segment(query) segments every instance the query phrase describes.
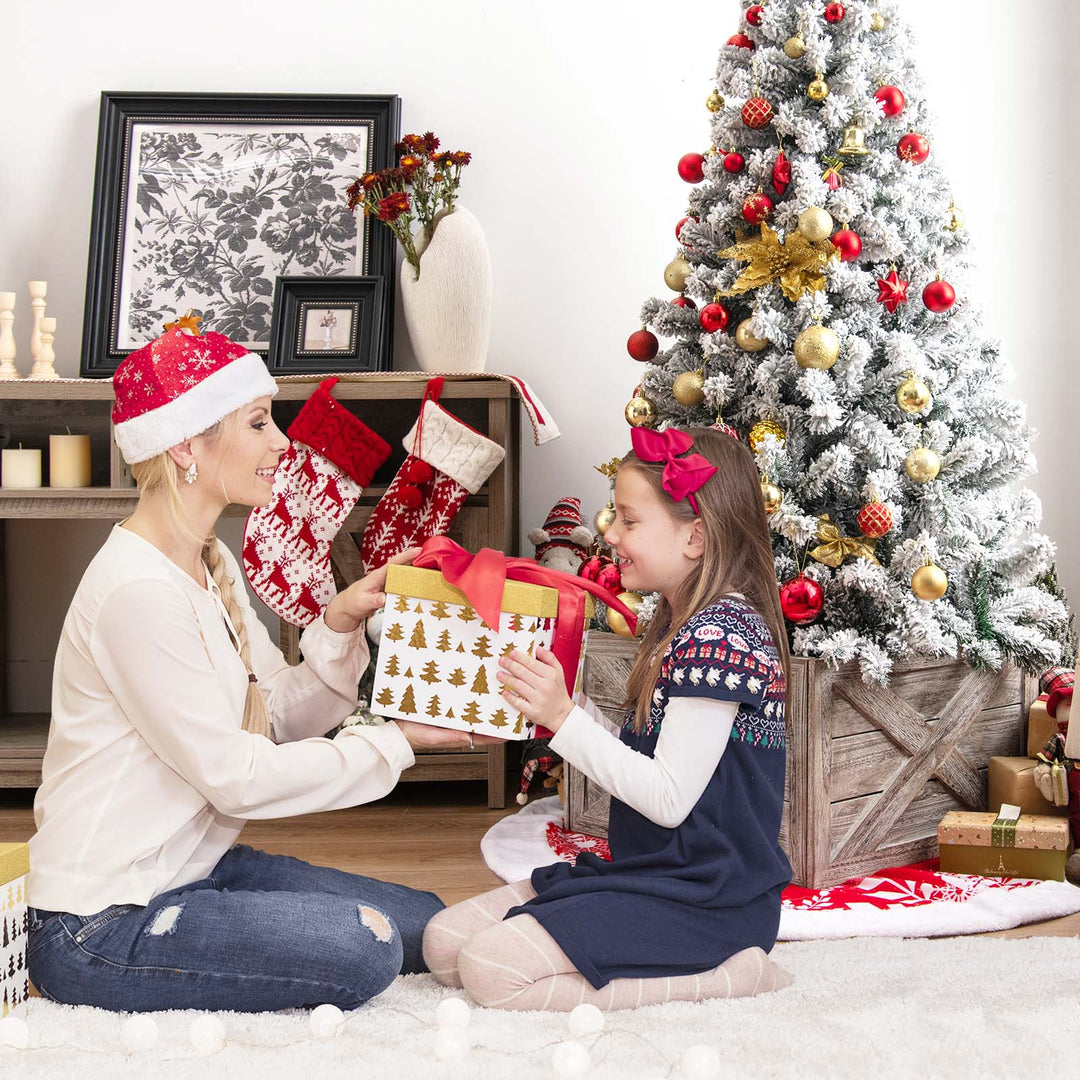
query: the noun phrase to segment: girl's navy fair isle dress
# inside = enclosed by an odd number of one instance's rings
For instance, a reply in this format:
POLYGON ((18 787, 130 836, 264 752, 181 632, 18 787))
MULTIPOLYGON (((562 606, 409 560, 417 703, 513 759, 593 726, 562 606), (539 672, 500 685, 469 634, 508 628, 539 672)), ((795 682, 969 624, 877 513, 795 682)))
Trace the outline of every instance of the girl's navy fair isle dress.
POLYGON ((672 641, 661 667, 646 728, 636 735, 629 716, 622 727, 620 740, 643 754, 653 756, 668 700, 677 696, 707 697, 739 703, 729 742, 708 785, 688 817, 676 828, 661 827, 617 799, 610 800, 609 837, 612 862, 582 852, 574 866, 560 862, 534 870, 531 880, 538 896, 506 913, 534 915, 595 989, 614 978, 673 976, 707 971, 752 945, 771 951, 779 926, 781 892, 790 880, 791 868, 779 842, 785 779, 785 683, 780 657, 765 620, 745 601, 726 597, 694 615, 672 641))

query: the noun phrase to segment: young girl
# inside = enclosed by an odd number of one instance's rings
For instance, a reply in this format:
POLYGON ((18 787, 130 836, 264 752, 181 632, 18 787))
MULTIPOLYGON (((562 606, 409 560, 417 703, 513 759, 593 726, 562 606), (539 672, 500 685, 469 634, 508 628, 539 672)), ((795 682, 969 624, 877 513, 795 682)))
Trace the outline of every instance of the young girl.
POLYGON ((429 922, 422 945, 428 966, 443 985, 462 986, 481 1005, 515 1009, 569 1010, 583 1001, 613 1010, 666 1001, 747 995, 788 985, 790 978, 767 959, 778 931, 781 891, 790 879, 790 866, 778 842, 784 789, 787 647, 757 469, 748 450, 734 438, 710 429, 654 431, 633 430, 634 451, 621 461, 616 484, 616 520, 604 537, 618 554, 624 588, 661 593, 657 612, 644 638, 627 685, 627 718, 616 732, 588 700, 576 708, 566 694, 562 671, 549 652, 533 660, 517 651, 500 664, 505 696, 514 707, 554 732, 551 747, 612 794, 609 833, 612 862, 582 853, 574 867, 562 862, 540 868, 525 880, 446 909, 429 922))
POLYGON ((233 845, 247 818, 274 818, 351 806, 385 796, 413 760, 413 748, 467 744, 467 734, 401 722, 347 728, 332 741, 320 737, 352 711, 368 656, 363 623, 385 601, 383 568, 338 594, 302 635, 303 663, 290 668, 250 606, 238 564, 213 533, 216 520, 228 504, 268 505, 275 467, 289 444, 270 417, 271 397, 278 391, 261 358, 217 333, 191 338, 175 329, 127 357, 114 375, 116 440, 137 481, 140 499, 132 516, 115 528, 86 571, 65 619, 54 667, 51 729, 35 806, 36 831, 31 846, 29 974, 42 995, 61 1002, 128 1011, 188 1008, 258 1011, 332 1003, 351 1009, 383 990, 400 972, 423 971, 420 945, 423 926, 442 905, 435 895, 233 845))

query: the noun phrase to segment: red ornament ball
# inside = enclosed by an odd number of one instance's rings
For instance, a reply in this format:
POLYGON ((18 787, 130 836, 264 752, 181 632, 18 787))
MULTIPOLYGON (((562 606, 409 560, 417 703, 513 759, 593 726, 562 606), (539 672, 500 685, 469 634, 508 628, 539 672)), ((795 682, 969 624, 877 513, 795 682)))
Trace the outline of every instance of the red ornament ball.
POLYGON ((687 153, 680 158, 678 164, 678 173, 683 180, 689 183, 700 183, 704 177, 703 167, 705 162, 704 156, 699 153, 687 153))
POLYGON ((599 571, 595 579, 596 584, 612 593, 617 594, 622 591, 621 580, 621 572, 619 566, 610 562, 599 571))
POLYGON ((681 295, 671 300, 671 304, 676 307, 688 309, 692 311, 697 309, 694 301, 686 296, 681 295))
POLYGON ((736 428, 720 420, 710 426, 710 429, 726 434, 739 441, 740 437, 736 428))
POLYGON ((756 26, 760 26, 764 7, 758 3, 748 8, 745 14, 746 20, 750 25, 756 26))
POLYGON ((937 313, 945 312, 955 303, 956 297, 955 289, 946 281, 938 279, 929 283, 924 289, 922 294, 924 305, 931 311, 937 313))
POLYGON ((892 514, 884 504, 874 501, 862 507, 857 516, 857 523, 861 532, 869 538, 876 539, 883 537, 891 530, 893 523, 892 514))
POLYGON ((929 140, 924 136, 917 133, 908 133, 899 140, 897 147, 898 156, 903 160, 916 164, 924 162, 929 155, 929 140))
POLYGON ((742 120, 746 126, 752 129, 760 129, 767 125, 773 117, 773 107, 768 100, 760 96, 755 96, 748 99, 744 104, 741 111, 742 120))
POLYGON ((838 251, 841 261, 848 262, 853 261, 861 255, 862 245, 861 238, 851 229, 840 229, 831 237, 831 241, 838 251))
POLYGON ((774 205, 770 197, 762 193, 757 193, 746 198, 743 203, 742 214, 745 220, 751 224, 758 224, 769 219, 772 213, 774 205))
POLYGON ((420 488, 412 484, 405 484, 397 489, 396 495, 397 501, 409 509, 416 510, 423 504, 423 496, 420 488))
POLYGON ((780 589, 780 602, 783 614, 788 621, 801 625, 810 624, 820 615, 824 605, 824 590, 817 582, 802 573, 784 584, 780 589))
POLYGON ((659 342, 655 335, 644 328, 631 334, 627 342, 627 351, 634 360, 645 362, 651 361, 658 354, 659 342))
POLYGON ((898 116, 903 110, 905 103, 905 97, 901 90, 895 86, 886 85, 879 88, 875 93, 875 99, 882 104, 885 115, 889 117, 898 116))
POLYGON ((434 469, 426 462, 417 458, 412 458, 403 470, 404 479, 416 485, 427 483, 434 478, 434 469))
POLYGON ((606 566, 611 564, 611 560, 603 556, 597 555, 592 555, 585 559, 582 563, 579 569, 579 575, 589 581, 596 581, 599 574, 606 566))
POLYGON ((743 155, 735 151, 731 151, 723 157, 723 166, 726 171, 733 174, 741 172, 745 164, 745 160, 743 155))
POLYGON ((686 223, 689 221, 699 222, 699 220, 696 216, 688 215, 679 220, 675 228, 675 233, 676 239, 681 239, 681 232, 686 223))
POLYGON ((843 4, 836 2, 827 4, 824 13, 826 21, 833 23, 838 23, 843 20, 846 12, 843 4))
POLYGON ((712 302, 703 307, 699 315, 699 322, 703 330, 708 333, 712 333, 726 329, 730 321, 729 311, 721 304, 717 302, 712 302))
POLYGON ((747 49, 752 51, 755 47, 754 42, 745 33, 738 32, 728 39, 726 45, 747 49))

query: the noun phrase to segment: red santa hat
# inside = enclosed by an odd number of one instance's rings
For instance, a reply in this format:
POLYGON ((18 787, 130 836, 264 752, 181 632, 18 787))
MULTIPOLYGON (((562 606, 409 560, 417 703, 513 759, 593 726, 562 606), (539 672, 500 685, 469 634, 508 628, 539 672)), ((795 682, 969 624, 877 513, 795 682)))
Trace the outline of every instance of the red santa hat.
POLYGON ((558 546, 582 549, 586 548, 593 540, 593 533, 583 524, 580 499, 575 497, 564 497, 556 502, 548 514, 543 528, 531 530, 528 535, 529 540, 536 546, 536 556, 539 560, 548 548, 558 546))
POLYGON ((221 334, 210 332, 195 337, 176 327, 127 356, 113 375, 115 401, 111 415, 117 444, 128 465, 147 460, 204 431, 235 410, 263 396, 275 396, 278 386, 260 357, 221 334))

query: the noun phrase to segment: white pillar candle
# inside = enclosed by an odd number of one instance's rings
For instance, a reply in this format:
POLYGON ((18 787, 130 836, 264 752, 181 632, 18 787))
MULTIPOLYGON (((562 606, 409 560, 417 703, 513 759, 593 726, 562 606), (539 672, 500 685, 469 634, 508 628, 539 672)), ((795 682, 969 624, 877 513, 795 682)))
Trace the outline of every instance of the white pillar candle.
POLYGON ((49 436, 49 468, 50 486, 54 488, 81 488, 91 486, 90 435, 74 435, 70 434, 49 436))
POLYGON ((21 445, 16 449, 3 449, 0 453, 0 487, 7 489, 35 489, 41 487, 41 451, 37 449, 22 449, 21 445))

